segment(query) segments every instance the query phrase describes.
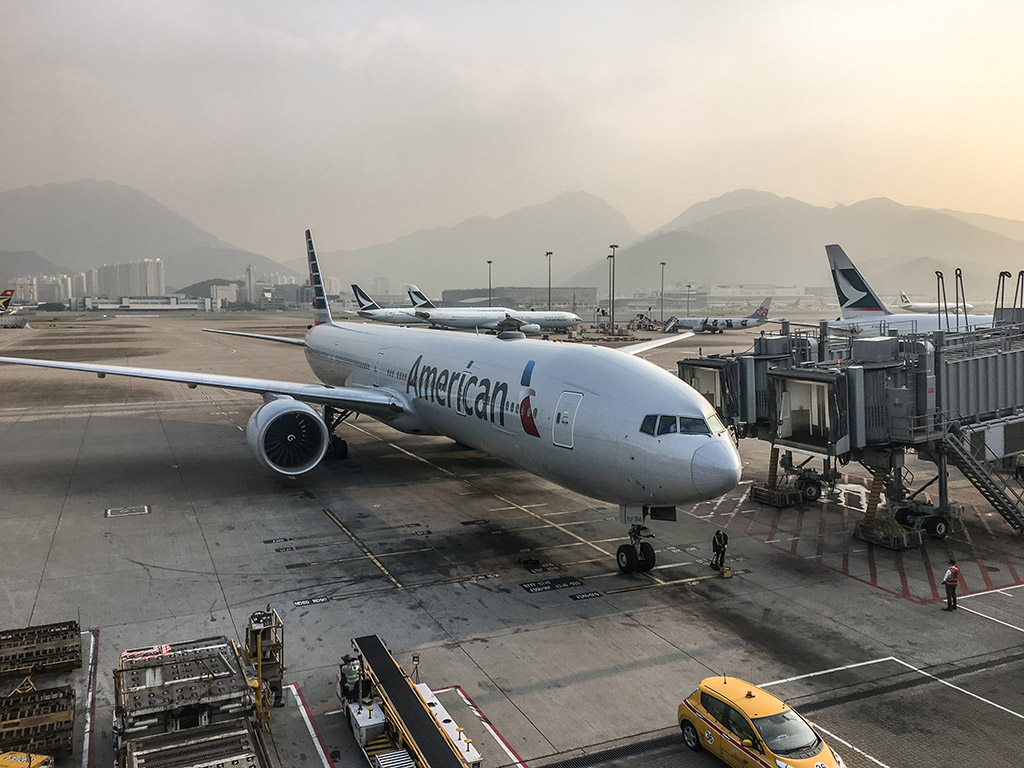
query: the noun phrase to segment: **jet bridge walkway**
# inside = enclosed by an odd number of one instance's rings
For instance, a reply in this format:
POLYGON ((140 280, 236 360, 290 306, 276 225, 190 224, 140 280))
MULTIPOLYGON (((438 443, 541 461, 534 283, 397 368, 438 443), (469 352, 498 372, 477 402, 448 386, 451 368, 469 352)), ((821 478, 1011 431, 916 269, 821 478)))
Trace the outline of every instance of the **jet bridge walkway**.
MULTIPOLYGON (((967 332, 938 331, 928 334, 894 334, 870 338, 830 338, 825 327, 816 336, 809 333, 762 334, 755 342, 753 354, 679 360, 679 377, 704 394, 739 436, 764 439, 780 450, 823 458, 825 475, 847 460, 859 461, 873 468, 874 485, 890 502, 888 511, 876 519, 874 505, 859 527, 867 539, 881 544, 893 539, 894 521, 910 529, 940 538, 960 524, 961 506, 948 499, 947 464, 954 464, 1016 532, 1024 535, 1024 493, 998 467, 1024 451, 1024 324, 1004 324, 967 332), (904 453, 911 448, 937 464, 937 475, 915 491, 904 471, 904 453), (938 506, 913 498, 934 481, 938 483, 938 506)), ((800 465, 797 482, 815 480, 811 470, 800 465)), ((792 456, 782 457, 792 467, 792 456)), ((906 536, 903 546, 914 546, 906 536)))

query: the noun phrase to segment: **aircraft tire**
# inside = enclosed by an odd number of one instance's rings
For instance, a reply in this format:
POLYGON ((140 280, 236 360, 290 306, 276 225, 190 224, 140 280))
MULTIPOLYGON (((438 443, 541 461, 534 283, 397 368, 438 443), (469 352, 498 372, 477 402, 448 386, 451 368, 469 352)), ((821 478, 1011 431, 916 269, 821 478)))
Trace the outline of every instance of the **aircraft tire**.
POLYGON ((329 449, 331 457, 338 460, 343 460, 347 459, 348 453, 348 446, 347 441, 336 436, 332 435, 330 441, 329 449))
POLYGON ((636 571, 639 566, 639 558, 635 549, 632 544, 623 544, 618 548, 616 557, 619 569, 623 573, 631 573, 636 571))
POLYGON ((656 562, 656 555, 653 546, 647 542, 642 542, 640 545, 639 562, 637 570, 644 572, 652 570, 656 562))

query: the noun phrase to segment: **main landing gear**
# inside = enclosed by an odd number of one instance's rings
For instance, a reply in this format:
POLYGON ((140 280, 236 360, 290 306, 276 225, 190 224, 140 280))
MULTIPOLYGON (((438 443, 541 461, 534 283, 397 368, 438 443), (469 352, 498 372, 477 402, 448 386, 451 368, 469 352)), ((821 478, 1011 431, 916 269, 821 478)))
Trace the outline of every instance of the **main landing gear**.
POLYGON ((353 412, 349 410, 340 410, 328 405, 324 405, 324 421, 327 427, 330 438, 328 449, 328 454, 333 458, 340 460, 346 459, 348 455, 348 446, 346 441, 334 434, 334 429, 351 416, 353 412))
POLYGON ((653 538, 653 534, 649 533, 645 526, 638 524, 632 524, 629 533, 630 543, 622 545, 618 548, 616 558, 619 569, 622 573, 643 572, 649 571, 655 566, 656 558, 653 546, 648 542, 641 540, 645 538, 653 538))

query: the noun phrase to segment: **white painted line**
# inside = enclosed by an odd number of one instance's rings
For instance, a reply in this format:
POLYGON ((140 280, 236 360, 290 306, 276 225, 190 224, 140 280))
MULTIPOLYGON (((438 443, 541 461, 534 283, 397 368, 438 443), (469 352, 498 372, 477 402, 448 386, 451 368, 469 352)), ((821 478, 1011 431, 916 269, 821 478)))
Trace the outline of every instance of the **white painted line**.
POLYGON ((1024 715, 971 692, 961 687, 955 685, 921 669, 917 668, 910 664, 894 657, 893 661, 953 689, 963 693, 977 700, 990 705, 996 708, 1020 719, 1024 721, 1024 715))
POLYGON ((758 684, 758 687, 763 688, 795 681, 842 671, 875 664, 887 661, 896 661, 895 657, 890 656, 873 660, 857 663, 842 666, 797 676, 765 683, 758 684))
POLYGON ((80 633, 89 636, 89 653, 87 679, 86 706, 82 753, 82 768, 87 768, 91 749, 91 740, 93 725, 92 721, 95 697, 94 681, 95 677, 94 662, 96 641, 93 631, 86 630, 80 633))
POLYGON ((777 543, 797 540, 801 537, 795 536, 793 537, 785 538, 768 540, 763 543, 767 544, 777 543))
POLYGON ((431 691, 436 694, 452 690, 456 691, 465 704, 476 716, 480 722, 509 758, 512 765, 518 768, 527 768, 526 764, 520 758, 478 707, 459 685, 431 691))
POLYGON ((312 741, 317 753, 320 757, 324 768, 333 768, 333 764, 329 761, 322 744, 318 733, 315 728, 303 698, 296 684, 288 684, 283 687, 291 691, 304 721, 312 741))
POLYGON ((882 768, 891 768, 886 764, 866 753, 860 749, 824 728, 815 722, 815 728, 827 734, 830 738, 835 740, 869 760, 882 768))
POLYGON ((958 596, 958 601, 995 593, 998 593, 1010 596, 1005 594, 1012 590, 1024 587, 1024 584, 1013 585, 1013 586, 997 588, 990 590, 980 591, 958 596))
POLYGON ((993 622, 1015 630, 1020 632, 1024 632, 1024 627, 1017 626, 980 612, 966 607, 958 606, 958 608, 993 622))

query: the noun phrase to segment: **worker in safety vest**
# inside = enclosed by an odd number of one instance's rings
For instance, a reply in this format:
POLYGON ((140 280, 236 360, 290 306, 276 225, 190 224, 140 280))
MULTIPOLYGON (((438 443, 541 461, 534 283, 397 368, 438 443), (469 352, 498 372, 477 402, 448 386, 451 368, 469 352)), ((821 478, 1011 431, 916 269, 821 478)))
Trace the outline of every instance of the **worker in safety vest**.
POLYGON ((724 563, 725 556, 728 543, 728 534, 720 528, 715 534, 712 541, 713 551, 713 556, 710 566, 714 569, 719 570, 724 563))
POLYGON ((943 578, 943 585, 945 586, 947 602, 947 607, 942 609, 946 611, 956 610, 957 606, 956 592, 958 584, 959 570, 954 559, 949 559, 949 566, 946 571, 943 578))
POLYGON ((1014 476, 1016 480, 1020 481, 1024 475, 1024 453, 1018 453, 1015 459, 1015 463, 1014 476))
POLYGON ((361 667, 358 659, 347 654, 343 659, 344 663, 341 668, 341 681, 343 694, 347 700, 353 700, 359 696, 359 682, 361 675, 361 667))

